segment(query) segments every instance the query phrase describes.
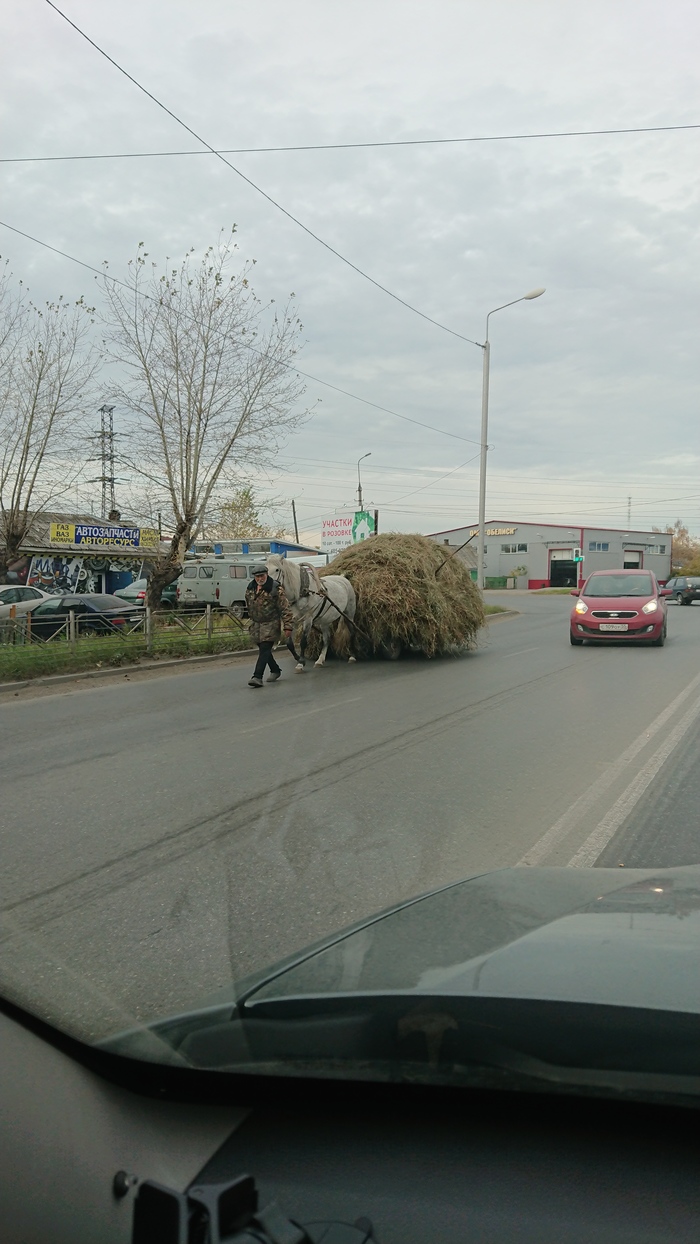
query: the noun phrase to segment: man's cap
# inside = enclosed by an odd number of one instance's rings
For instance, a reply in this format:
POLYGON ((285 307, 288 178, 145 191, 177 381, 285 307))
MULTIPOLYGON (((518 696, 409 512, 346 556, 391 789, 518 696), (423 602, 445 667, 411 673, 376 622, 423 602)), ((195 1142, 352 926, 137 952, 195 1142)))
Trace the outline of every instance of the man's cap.
POLYGON ((253 576, 260 574, 267 574, 268 572, 266 565, 260 563, 253 566, 251 572, 253 576))

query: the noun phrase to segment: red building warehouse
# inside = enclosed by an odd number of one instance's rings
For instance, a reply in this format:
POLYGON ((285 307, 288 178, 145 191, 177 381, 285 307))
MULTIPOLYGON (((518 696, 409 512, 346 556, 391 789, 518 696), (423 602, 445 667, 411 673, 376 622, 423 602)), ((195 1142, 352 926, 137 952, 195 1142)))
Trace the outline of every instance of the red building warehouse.
MULTIPOLYGON (((519 586, 532 588, 578 586, 594 570, 644 567, 652 571, 660 583, 664 583, 671 575, 672 537, 666 533, 537 523, 522 523, 510 520, 494 520, 485 525, 485 579, 516 579, 519 586)), ((468 548, 475 548, 479 524, 473 524, 465 527, 431 534, 430 539, 457 548, 472 537, 468 548)))

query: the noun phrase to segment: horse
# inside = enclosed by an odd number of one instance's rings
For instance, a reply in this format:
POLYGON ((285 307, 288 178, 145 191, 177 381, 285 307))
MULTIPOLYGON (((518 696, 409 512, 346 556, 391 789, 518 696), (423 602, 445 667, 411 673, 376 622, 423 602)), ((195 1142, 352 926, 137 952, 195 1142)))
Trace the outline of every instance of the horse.
MULTIPOLYGON (((282 584, 291 608, 295 623, 302 622, 301 655, 297 654, 290 639, 290 650, 297 661, 296 670, 302 672, 305 665, 305 653, 310 630, 314 627, 321 632, 323 641, 322 650, 315 664, 318 668, 324 666, 333 627, 341 616, 352 624, 356 607, 356 598, 352 583, 343 575, 329 575, 321 579, 313 567, 299 565, 278 554, 270 554, 267 559, 268 572, 275 581, 282 584)), ((353 663, 356 658, 351 655, 348 660, 353 663)))

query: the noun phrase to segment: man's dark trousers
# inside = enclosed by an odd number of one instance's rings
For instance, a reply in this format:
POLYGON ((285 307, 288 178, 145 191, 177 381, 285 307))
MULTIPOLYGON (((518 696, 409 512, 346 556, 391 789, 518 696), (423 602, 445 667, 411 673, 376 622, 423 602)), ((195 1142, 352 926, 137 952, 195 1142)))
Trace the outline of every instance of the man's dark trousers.
POLYGON ((273 642, 262 642, 258 644, 259 653, 253 677, 262 679, 267 665, 273 673, 280 673, 281 671, 272 654, 273 646, 273 642))

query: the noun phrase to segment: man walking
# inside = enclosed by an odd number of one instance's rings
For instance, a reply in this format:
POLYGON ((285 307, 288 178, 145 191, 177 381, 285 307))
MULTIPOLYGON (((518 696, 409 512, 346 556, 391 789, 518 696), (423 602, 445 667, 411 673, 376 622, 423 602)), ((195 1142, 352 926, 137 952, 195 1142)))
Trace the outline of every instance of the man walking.
POLYGON ((246 591, 246 604, 251 623, 250 630, 251 636, 258 645, 259 653, 254 672, 247 685, 256 688, 262 687, 265 668, 269 666, 268 682, 277 681, 282 672, 273 655, 273 646, 280 638, 282 627, 287 638, 291 635, 293 626, 292 612, 283 587, 271 579, 264 564, 253 566, 253 577, 246 591))

